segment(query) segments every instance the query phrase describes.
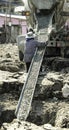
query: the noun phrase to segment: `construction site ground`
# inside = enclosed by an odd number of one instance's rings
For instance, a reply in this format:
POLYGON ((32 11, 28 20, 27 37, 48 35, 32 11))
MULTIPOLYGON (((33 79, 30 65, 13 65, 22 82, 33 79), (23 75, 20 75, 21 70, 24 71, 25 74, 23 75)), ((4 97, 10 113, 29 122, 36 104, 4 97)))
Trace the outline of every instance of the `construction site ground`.
POLYGON ((25 71, 25 66, 24 62, 20 62, 19 60, 17 43, 13 44, 7 43, 9 44, 4 43, 6 44, 0 44, 0 129, 3 130, 47 130, 68 130, 69 128, 69 97, 64 97, 62 92, 62 88, 63 88, 65 84, 69 85, 69 58, 55 57, 50 57, 44 58, 44 64, 43 62, 44 68, 43 72, 40 72, 37 83, 30 111, 27 121, 20 121, 16 118, 15 113, 16 108, 19 98, 22 88, 27 76, 27 74, 25 71))

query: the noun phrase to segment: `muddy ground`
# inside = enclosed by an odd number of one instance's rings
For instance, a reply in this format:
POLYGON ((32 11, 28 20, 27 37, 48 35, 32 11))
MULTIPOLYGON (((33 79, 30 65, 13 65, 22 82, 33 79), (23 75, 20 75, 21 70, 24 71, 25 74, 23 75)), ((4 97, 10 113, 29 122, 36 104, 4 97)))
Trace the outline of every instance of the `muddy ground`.
MULTIPOLYGON (((40 72, 37 83, 34 95, 30 112, 26 122, 20 121, 17 120, 15 113, 16 108, 21 91, 24 83, 26 79, 27 74, 25 72, 25 67, 24 63, 19 61, 18 50, 18 48, 16 44, 0 44, 0 126, 1 130, 37 130, 35 129, 44 130, 53 130, 51 129, 58 130, 63 128, 66 129, 64 130, 69 129, 69 96, 63 94, 62 88, 66 85, 69 88, 69 58, 54 57, 46 58, 45 56, 44 61, 44 63, 43 63, 45 67, 44 70, 44 72, 40 72)), ((69 89, 68 89, 67 93, 69 90, 69 89)))

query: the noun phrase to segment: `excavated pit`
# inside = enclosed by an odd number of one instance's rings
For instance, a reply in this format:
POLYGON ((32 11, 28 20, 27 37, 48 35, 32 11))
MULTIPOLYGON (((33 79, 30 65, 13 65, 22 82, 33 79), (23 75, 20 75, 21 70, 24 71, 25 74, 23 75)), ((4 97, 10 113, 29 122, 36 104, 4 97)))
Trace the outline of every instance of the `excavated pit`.
MULTIPOLYGON (((50 124, 55 127, 65 128, 69 128, 69 97, 65 98, 64 98, 62 93, 62 89, 65 84, 68 84, 69 86, 69 60, 68 58, 54 57, 46 58, 45 56, 43 64, 44 67, 44 71, 39 74, 38 80, 34 94, 30 112, 28 117, 27 120, 28 121, 35 124, 39 126, 41 126, 47 123, 50 124)), ((2 125, 5 123, 11 123, 15 118, 16 120, 15 111, 18 101, 22 88, 26 78, 26 73, 24 73, 24 64, 20 62, 19 63, 18 54, 18 50, 16 45, 12 45, 8 44, 10 45, 6 45, 6 47, 1 45, 1 49, 2 53, 3 51, 5 52, 3 56, 1 52, 0 68, 0 73, 1 77, 0 82, 0 126, 2 129, 2 125), (11 59, 7 58, 7 48, 9 51, 9 49, 11 45, 12 54, 10 50, 9 54, 11 55, 11 59), (6 57, 6 58, 4 57, 5 55, 6 57), (14 56, 15 53, 15 58, 14 56), (15 50, 14 48, 15 46, 15 50), (12 66, 11 64, 12 62, 12 66)))

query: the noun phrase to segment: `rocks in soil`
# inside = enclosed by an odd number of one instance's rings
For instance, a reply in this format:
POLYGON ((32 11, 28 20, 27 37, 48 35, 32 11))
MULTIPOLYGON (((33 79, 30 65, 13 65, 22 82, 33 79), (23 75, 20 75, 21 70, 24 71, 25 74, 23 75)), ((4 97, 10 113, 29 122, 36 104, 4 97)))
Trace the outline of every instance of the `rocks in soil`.
POLYGON ((22 121, 20 122, 19 120, 15 119, 16 120, 12 120, 14 121, 10 123, 12 124, 8 123, 3 123, 2 128, 1 126, 1 130, 38 130, 36 129, 41 130, 69 130, 67 129, 63 129, 59 127, 54 127, 50 124, 45 124, 41 126, 41 127, 34 124, 26 121, 22 121))
POLYGON ((68 96, 69 98, 69 85, 67 83, 63 86, 62 91, 63 97, 67 98, 68 96))
POLYGON ((27 121, 31 121, 33 123, 26 122, 22 122, 17 120, 12 120, 17 117, 15 117, 15 111, 18 101, 23 85, 26 79, 27 75, 25 72, 24 63, 20 62, 19 59, 18 53, 18 49, 16 45, 8 44, 6 45, 0 45, 0 88, 0 118, 1 130, 24 130, 22 129, 29 130, 37 130, 35 129, 42 130, 69 130, 65 128, 69 128, 69 108, 68 97, 66 98, 63 97, 62 90, 63 86, 67 83, 69 86, 69 59, 58 58, 52 57, 54 58, 46 58, 45 63, 44 61, 45 67, 45 75, 40 75, 38 78, 38 79, 35 91, 31 108, 27 121), (38 124, 37 125, 31 124, 34 123, 38 124), (42 125, 40 126, 36 126, 38 125, 42 125), (64 129, 60 128, 63 127, 64 129), (53 71, 50 70, 53 69, 53 71), (6 122, 11 122, 9 123, 6 122))
POLYGON ((60 126, 62 128, 69 128, 69 103, 65 101, 66 102, 62 101, 64 102, 60 102, 58 106, 59 106, 58 109, 57 113, 56 114, 55 124, 58 128, 60 126))

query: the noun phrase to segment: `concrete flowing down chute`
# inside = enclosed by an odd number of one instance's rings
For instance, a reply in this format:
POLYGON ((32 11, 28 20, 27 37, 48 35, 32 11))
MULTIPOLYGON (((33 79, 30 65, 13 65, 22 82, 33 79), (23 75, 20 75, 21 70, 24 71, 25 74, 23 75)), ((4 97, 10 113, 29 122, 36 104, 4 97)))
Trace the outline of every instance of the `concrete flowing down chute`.
MULTIPOLYGON (((42 49, 37 49, 32 60, 32 61, 28 74, 27 78, 22 90, 18 103, 15 114, 16 114, 17 118, 20 120, 26 120, 30 111, 32 101, 36 85, 39 73, 43 58, 45 51, 46 48, 40 48, 42 49)), ((51 15, 49 16, 47 16, 45 20, 47 19, 48 21, 46 24, 46 31, 44 34, 43 32, 43 28, 40 29, 40 30, 42 33, 40 34, 38 39, 44 42, 44 41, 47 42, 50 34, 51 30, 49 30, 49 25, 50 25, 49 23, 51 19, 51 15)), ((44 27, 44 31, 45 29, 44 27)))

